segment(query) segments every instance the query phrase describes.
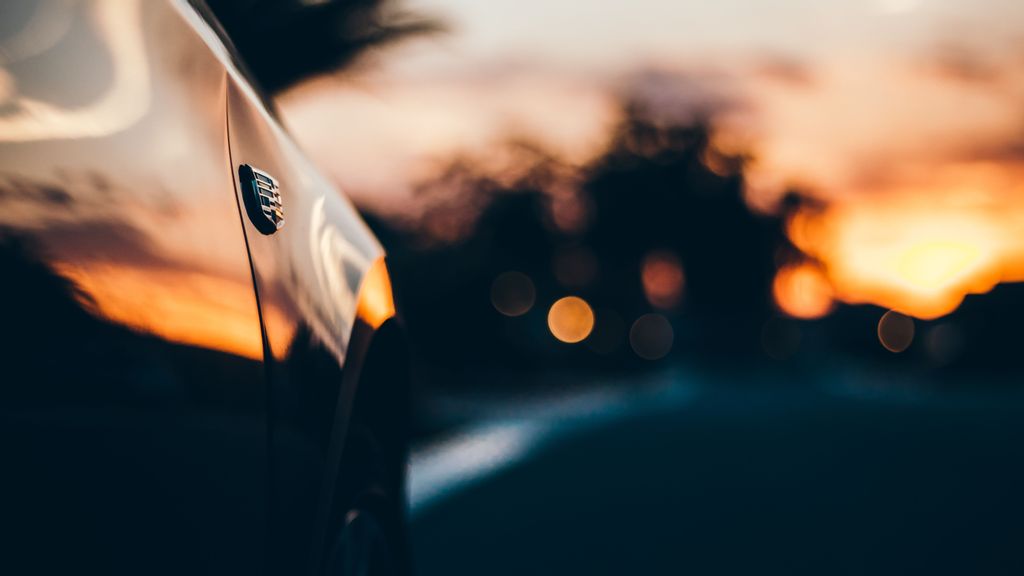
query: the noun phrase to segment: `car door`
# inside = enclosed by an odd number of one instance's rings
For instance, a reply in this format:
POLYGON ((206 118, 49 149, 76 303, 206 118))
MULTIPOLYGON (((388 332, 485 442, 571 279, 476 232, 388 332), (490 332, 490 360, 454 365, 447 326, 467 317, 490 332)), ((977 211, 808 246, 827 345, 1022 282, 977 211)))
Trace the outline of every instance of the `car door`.
POLYGON ((227 88, 229 143, 239 201, 246 215, 245 227, 266 333, 270 371, 272 502, 271 521, 276 563, 279 567, 317 569, 320 562, 347 427, 361 359, 371 331, 394 314, 381 248, 352 207, 303 156, 242 75, 233 70, 227 88))
POLYGON ((0 338, 0 442, 0 573, 183 574, 259 574, 265 567, 268 489, 267 398, 262 330, 228 150, 224 56, 199 17, 184 2, 129 0, 79 2, 5 0, 0 11, 0 294, 3 311, 0 338))

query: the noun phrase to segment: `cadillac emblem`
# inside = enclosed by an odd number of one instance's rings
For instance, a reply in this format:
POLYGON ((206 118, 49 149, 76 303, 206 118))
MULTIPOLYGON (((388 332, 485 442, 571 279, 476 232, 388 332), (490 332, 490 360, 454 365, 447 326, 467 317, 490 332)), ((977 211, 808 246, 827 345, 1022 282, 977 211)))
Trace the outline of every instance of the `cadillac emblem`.
POLYGON ((270 175, 247 164, 242 164, 239 169, 239 175, 245 207, 251 221, 260 232, 268 235, 274 233, 284 225, 284 216, 282 202, 277 182, 270 175))

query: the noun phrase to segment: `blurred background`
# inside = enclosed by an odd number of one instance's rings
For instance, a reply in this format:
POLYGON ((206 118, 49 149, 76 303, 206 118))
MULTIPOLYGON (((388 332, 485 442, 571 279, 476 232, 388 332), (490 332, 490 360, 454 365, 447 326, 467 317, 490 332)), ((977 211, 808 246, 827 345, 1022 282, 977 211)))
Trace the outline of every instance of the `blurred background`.
POLYGON ((209 0, 249 68, 303 148, 356 203, 384 244, 417 361, 416 439, 409 477, 415 551, 422 574, 671 573, 1022 573, 1021 332, 1024 319, 1024 70, 1024 4, 1017 0, 720 0, 716 2, 534 0, 209 0))

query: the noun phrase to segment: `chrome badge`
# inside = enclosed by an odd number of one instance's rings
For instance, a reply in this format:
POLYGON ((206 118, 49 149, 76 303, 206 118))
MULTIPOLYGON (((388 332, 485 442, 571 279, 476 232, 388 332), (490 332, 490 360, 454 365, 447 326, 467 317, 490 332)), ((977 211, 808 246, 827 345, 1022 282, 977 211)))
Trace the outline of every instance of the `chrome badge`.
POLYGON ((256 228, 263 234, 272 234, 284 226, 284 216, 282 202, 277 182, 270 175, 244 163, 239 169, 239 176, 242 188, 245 207, 249 217, 256 228))

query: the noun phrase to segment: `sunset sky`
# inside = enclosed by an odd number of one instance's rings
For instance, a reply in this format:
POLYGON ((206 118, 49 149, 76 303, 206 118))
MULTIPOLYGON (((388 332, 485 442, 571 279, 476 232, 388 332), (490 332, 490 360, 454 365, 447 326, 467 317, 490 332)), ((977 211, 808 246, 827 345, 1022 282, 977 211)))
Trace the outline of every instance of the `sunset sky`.
MULTIPOLYGON (((791 236, 804 251, 824 263, 820 270, 837 298, 849 302, 871 302, 925 318, 952 312, 966 293, 984 292, 1000 281, 1024 281, 1024 3, 1013 0, 859 0, 770 2, 726 0, 713 3, 642 0, 614 3, 445 0, 417 0, 406 5, 447 21, 450 33, 397 48, 340 77, 309 82, 283 97, 284 116, 308 151, 348 193, 365 205, 387 212, 415 210, 408 200, 409 187, 454 153, 482 156, 508 138, 526 138, 542 143, 571 162, 582 164, 601 150, 623 94, 640 98, 667 116, 706 114, 714 118, 720 147, 754 155, 747 172, 749 203, 767 211, 786 189, 797 188, 827 201, 825 211, 800 215, 790 225, 791 236)), ((787 297, 776 290, 783 310, 787 297)))

